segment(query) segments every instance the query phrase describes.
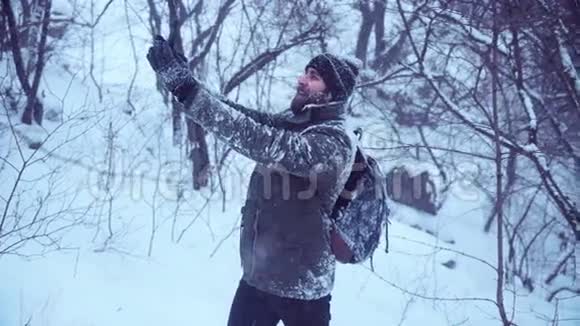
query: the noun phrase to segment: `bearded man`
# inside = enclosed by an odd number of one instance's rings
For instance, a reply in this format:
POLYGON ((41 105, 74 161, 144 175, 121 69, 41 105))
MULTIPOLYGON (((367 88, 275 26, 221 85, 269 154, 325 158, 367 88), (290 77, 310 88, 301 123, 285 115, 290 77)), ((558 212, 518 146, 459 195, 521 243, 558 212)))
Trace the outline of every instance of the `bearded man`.
POLYGON ((194 78, 185 58, 179 54, 161 37, 157 36, 147 55, 149 63, 167 89, 182 103, 185 115, 228 144, 236 151, 257 163, 250 179, 246 200, 242 210, 240 253, 243 273, 231 305, 228 326, 276 326, 280 320, 287 326, 329 326, 331 293, 333 289, 336 260, 332 250, 330 234, 333 222, 329 217, 350 173, 356 151, 356 137, 345 126, 345 106, 355 87, 359 66, 354 62, 329 53, 317 55, 306 66, 302 75, 298 78, 296 93, 288 109, 274 115, 244 107, 210 91, 194 78))

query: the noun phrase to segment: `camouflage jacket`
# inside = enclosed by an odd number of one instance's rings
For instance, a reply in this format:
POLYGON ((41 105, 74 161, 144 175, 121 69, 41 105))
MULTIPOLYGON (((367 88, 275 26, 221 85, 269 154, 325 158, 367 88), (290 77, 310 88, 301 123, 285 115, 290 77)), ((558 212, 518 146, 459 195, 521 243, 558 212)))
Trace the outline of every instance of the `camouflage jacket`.
POLYGON ((334 204, 348 177, 355 155, 355 135, 345 129, 344 104, 336 102, 323 105, 308 105, 300 115, 294 115, 290 109, 277 114, 269 114, 240 106, 201 88, 194 97, 186 102, 185 115, 216 135, 239 153, 257 162, 250 179, 246 201, 242 209, 242 224, 240 240, 240 253, 244 280, 260 290, 283 297, 307 300, 317 299, 331 293, 334 282, 335 258, 330 249, 330 214, 334 204))

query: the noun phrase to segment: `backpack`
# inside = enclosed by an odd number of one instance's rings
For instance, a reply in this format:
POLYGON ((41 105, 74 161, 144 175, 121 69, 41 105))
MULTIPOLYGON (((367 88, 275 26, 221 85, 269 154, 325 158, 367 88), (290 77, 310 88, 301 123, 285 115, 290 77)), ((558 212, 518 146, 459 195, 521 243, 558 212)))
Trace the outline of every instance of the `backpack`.
POLYGON ((331 248, 338 261, 347 264, 357 264, 363 262, 371 257, 378 246, 383 227, 385 228, 386 251, 388 254, 388 218, 390 211, 387 203, 386 178, 377 161, 371 156, 363 152, 362 148, 358 147, 352 169, 344 188, 334 206, 330 217, 333 222, 331 233, 331 248))

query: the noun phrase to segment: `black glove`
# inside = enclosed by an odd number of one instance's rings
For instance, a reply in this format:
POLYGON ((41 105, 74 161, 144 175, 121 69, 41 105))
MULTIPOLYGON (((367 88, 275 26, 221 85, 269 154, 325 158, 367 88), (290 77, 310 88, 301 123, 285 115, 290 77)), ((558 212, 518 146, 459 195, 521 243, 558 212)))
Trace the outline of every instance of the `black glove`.
POLYGON ((176 52, 162 36, 157 35, 154 39, 154 45, 150 47, 146 57, 152 68, 159 76, 162 83, 166 89, 176 96, 179 101, 183 103, 187 97, 194 98, 199 86, 187 64, 187 59, 181 54, 176 52))

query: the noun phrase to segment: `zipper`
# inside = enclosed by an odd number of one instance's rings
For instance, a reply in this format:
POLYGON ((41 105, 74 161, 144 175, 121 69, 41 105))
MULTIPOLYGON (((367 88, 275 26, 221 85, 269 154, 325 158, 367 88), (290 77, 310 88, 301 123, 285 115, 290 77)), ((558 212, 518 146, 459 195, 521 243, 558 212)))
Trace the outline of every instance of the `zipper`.
POLYGON ((259 212, 259 208, 256 208, 254 220, 254 222, 252 226, 254 233, 252 240, 251 260, 252 262, 250 271, 250 275, 253 277, 255 269, 256 261, 256 246, 258 238, 258 230, 259 212))

